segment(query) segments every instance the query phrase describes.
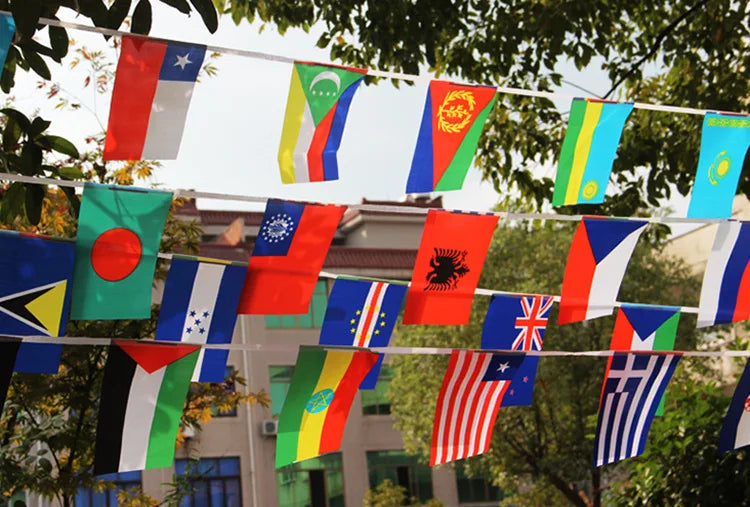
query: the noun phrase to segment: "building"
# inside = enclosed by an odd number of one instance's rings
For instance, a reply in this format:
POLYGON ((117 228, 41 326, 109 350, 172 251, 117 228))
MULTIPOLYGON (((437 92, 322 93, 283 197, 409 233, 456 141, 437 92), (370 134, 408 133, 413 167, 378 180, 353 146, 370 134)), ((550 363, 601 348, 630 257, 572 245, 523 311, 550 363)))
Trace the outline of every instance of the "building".
MULTIPOLYGON (((175 468, 120 474, 119 479, 125 487, 141 484, 144 492, 156 498, 163 498, 174 473, 184 471, 190 455, 200 455, 201 468, 211 476, 184 506, 296 506, 331 507, 361 505, 366 491, 386 478, 406 487, 412 495, 422 500, 438 498, 446 505, 496 505, 501 492, 486 481, 459 477, 448 467, 431 469, 404 453, 401 434, 393 428, 389 401, 385 393, 389 377, 386 366, 375 391, 361 392, 355 399, 346 427, 341 452, 305 461, 278 471, 274 469, 276 420, 288 389, 299 344, 316 344, 333 280, 320 278, 307 315, 239 316, 233 342, 259 345, 261 350, 230 352, 229 364, 247 379, 248 390, 270 392, 271 407, 243 406, 235 414, 217 417, 189 439, 176 457, 175 468), (276 350, 262 350, 262 345, 273 345, 276 350)), ((341 222, 324 266, 328 272, 403 280, 410 280, 425 218, 424 213, 398 213, 383 211, 348 210, 341 222)), ((198 221, 205 232, 199 251, 201 256, 240 261, 248 259, 262 219, 262 212, 198 210, 192 202, 181 210, 182 218, 198 221)), ((363 201, 367 204, 407 205, 428 208, 441 206, 441 199, 420 199, 406 203, 363 201)), ((109 502, 95 502, 96 493, 82 491, 76 505, 115 505, 113 492, 109 502)))

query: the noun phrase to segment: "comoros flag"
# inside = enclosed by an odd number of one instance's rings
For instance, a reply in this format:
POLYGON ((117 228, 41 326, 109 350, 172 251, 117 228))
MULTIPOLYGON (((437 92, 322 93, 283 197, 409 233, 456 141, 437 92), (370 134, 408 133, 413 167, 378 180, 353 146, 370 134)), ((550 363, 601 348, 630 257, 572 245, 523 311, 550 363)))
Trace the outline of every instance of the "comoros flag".
POLYGON ((705 327, 718 324, 743 321, 750 318, 750 223, 730 221, 719 224, 710 256, 707 263, 704 275, 700 299, 697 327, 705 327))
POLYGON ((105 160, 175 159, 179 150, 187 114, 196 80, 205 56, 205 47, 129 36, 123 36, 120 56, 117 66, 103 156, 105 160))
POLYGON ((558 323, 563 324, 598 318, 612 313, 618 292, 629 261, 639 237, 647 225, 647 221, 592 218, 587 217, 580 222, 575 232, 568 256, 563 280, 559 310, 558 323))
MULTIPOLYGON (((320 335, 320 344, 365 347, 383 347, 388 345, 406 293, 407 286, 377 281, 368 281, 338 278, 335 282, 329 298, 320 335)), ((361 389, 374 389, 383 361, 383 354, 380 354, 377 364, 372 368, 360 386, 361 389)))
POLYGON ((474 157, 485 122, 496 100, 497 91, 496 87, 460 85, 444 81, 432 80, 429 86, 411 168, 407 182, 406 193, 441 191, 461 189, 466 175, 474 157))
POLYGON ((350 105, 357 89, 364 78, 366 70, 353 68, 304 62, 294 62, 278 157, 281 174, 282 183, 295 183, 329 181, 338 179, 337 153, 343 134, 350 105))
MULTIPOLYGON (((195 344, 226 344, 231 343, 237 315, 236 310, 244 280, 246 267, 229 263, 200 262, 194 259, 184 258, 173 258, 166 280, 155 338, 162 341, 178 341, 195 344)), ((228 349, 202 349, 192 379, 197 382, 223 382, 228 354, 228 349)))

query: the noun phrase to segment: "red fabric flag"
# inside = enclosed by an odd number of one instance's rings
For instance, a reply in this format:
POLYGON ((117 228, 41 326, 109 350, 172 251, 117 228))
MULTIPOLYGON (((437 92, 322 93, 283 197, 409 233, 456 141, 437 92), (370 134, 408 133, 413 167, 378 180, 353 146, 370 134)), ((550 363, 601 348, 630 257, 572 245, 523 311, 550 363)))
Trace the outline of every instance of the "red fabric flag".
POLYGON ((239 314, 303 314, 307 312, 317 279, 340 220, 345 210, 345 206, 296 203, 272 199, 268 201, 265 213, 249 264, 237 312, 239 314))
POLYGON ((416 324, 460 325, 468 323, 474 292, 477 286, 488 248, 498 220, 498 216, 457 213, 435 210, 429 210, 419 249, 407 298, 403 324, 416 324))

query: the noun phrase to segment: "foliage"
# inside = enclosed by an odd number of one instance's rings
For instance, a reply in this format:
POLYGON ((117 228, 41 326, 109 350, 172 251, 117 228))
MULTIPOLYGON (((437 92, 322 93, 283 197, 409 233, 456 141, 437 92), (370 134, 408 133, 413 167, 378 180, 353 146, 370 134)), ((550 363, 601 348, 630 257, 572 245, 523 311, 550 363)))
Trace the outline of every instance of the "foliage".
MULTIPOLYGON (((316 44, 329 49, 332 60, 351 65, 418 74, 425 65, 435 74, 481 83, 528 88, 548 91, 562 84, 561 63, 572 62, 578 70, 598 65, 612 85, 604 97, 728 111, 746 110, 750 96, 750 81, 742 77, 750 67, 750 3, 746 0, 693 0, 687 2, 628 0, 586 0, 512 1, 501 0, 363 1, 213 0, 221 10, 228 12, 237 24, 243 19, 275 24, 281 34, 293 26, 308 30, 315 22, 325 27, 316 44)), ((631 215, 637 210, 669 196, 674 186, 683 196, 688 193, 696 170, 701 118, 697 116, 637 110, 632 116, 623 137, 611 180, 618 189, 602 206, 580 206, 571 210, 592 214, 631 215)), ((550 100, 501 94, 480 142, 477 164, 501 195, 514 187, 541 205, 551 198, 552 180, 533 173, 540 165, 553 163, 560 149, 566 117, 550 100)), ((744 170, 739 191, 750 196, 750 171, 744 170)))
POLYGON ((409 497, 407 489, 402 486, 395 484, 389 479, 386 479, 374 488, 367 491, 363 500, 363 505, 367 507, 386 507, 409 506, 416 506, 423 505, 427 507, 439 507, 443 506, 442 502, 435 499, 428 500, 425 504, 420 504, 415 497, 409 497))
MULTIPOLYGON (((616 473, 617 467, 592 468, 592 445, 605 359, 589 357, 549 357, 540 361, 532 406, 502 409, 499 414, 490 450, 487 454, 466 461, 475 471, 493 479, 502 490, 529 491, 530 484, 537 488, 529 493, 550 495, 549 486, 558 490, 553 497, 562 498, 575 505, 599 505, 604 480, 616 473)), ((571 227, 557 223, 540 225, 531 231, 526 228, 505 225, 498 229, 491 245, 482 275, 481 287, 501 287, 514 292, 550 294, 558 293, 565 266, 565 256, 571 237, 571 227)), ((429 456, 435 405, 448 357, 400 356, 393 359, 395 375, 391 385, 392 407, 396 427, 401 430, 407 452, 429 456)), ((623 300, 640 303, 689 305, 697 302, 699 284, 682 262, 659 255, 657 239, 644 238, 635 250, 619 294, 623 300)), ((488 305, 488 298, 477 298, 473 305, 471 323, 461 327, 429 326, 401 326, 395 338, 398 345, 413 346, 478 348, 482 321, 488 305)), ((608 317, 565 326, 548 326, 545 336, 545 350, 599 350, 608 348, 615 319, 608 317)), ((684 315, 681 320, 676 345, 678 349, 694 349, 697 339, 694 316, 684 315)), ((548 320, 556 323, 556 307, 548 320)))

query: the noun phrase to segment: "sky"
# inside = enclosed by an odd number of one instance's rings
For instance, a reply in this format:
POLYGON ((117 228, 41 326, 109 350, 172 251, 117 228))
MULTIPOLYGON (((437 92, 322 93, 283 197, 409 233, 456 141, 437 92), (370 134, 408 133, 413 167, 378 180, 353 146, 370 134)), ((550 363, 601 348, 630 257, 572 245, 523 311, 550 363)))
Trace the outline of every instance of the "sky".
MULTIPOLYGON (((178 159, 164 162, 151 181, 168 188, 339 203, 358 203, 363 198, 382 200, 402 200, 423 110, 427 83, 397 88, 385 81, 375 86, 361 86, 353 100, 338 156, 340 176, 339 181, 290 185, 281 184, 277 156, 291 73, 291 64, 223 54, 216 62, 218 76, 203 78, 195 87, 178 159)), ((220 17, 218 31, 210 35, 197 14, 188 17, 160 3, 155 3, 151 36, 282 55, 300 60, 330 61, 328 50, 314 46, 323 28, 316 24, 308 34, 299 29, 290 29, 281 37, 272 25, 260 31, 261 23, 235 25, 229 17, 220 17)), ((82 68, 70 69, 71 52, 61 66, 48 60, 55 82, 85 107, 74 111, 57 110, 36 86, 40 78, 19 69, 12 94, 19 109, 26 112, 38 110, 45 119, 52 120, 51 133, 65 136, 82 148, 85 136, 99 132, 107 120, 111 93, 97 95, 93 89, 81 86, 86 76, 82 68)), ((481 182, 481 171, 471 168, 462 190, 443 193, 444 206, 453 209, 485 211, 493 207, 499 197, 489 182, 481 182)), ((565 79, 601 95, 609 89, 609 80, 594 62, 580 73, 570 62, 561 62, 559 69, 565 79)), ((89 49, 102 49, 116 62, 116 54, 99 35, 69 29, 69 36, 89 49)), ((236 201, 199 199, 198 206, 205 209, 257 209, 258 205, 236 201)), ((688 201, 677 198, 668 204, 682 217, 688 201)), ((536 168, 536 177, 554 177, 555 167, 551 165, 536 168)), ((61 9, 61 19, 89 25, 88 19, 74 17, 70 11, 61 9)), ((580 96, 582 92, 568 84, 555 91, 580 96)), ((567 111, 568 103, 557 102, 558 107, 567 111)))

